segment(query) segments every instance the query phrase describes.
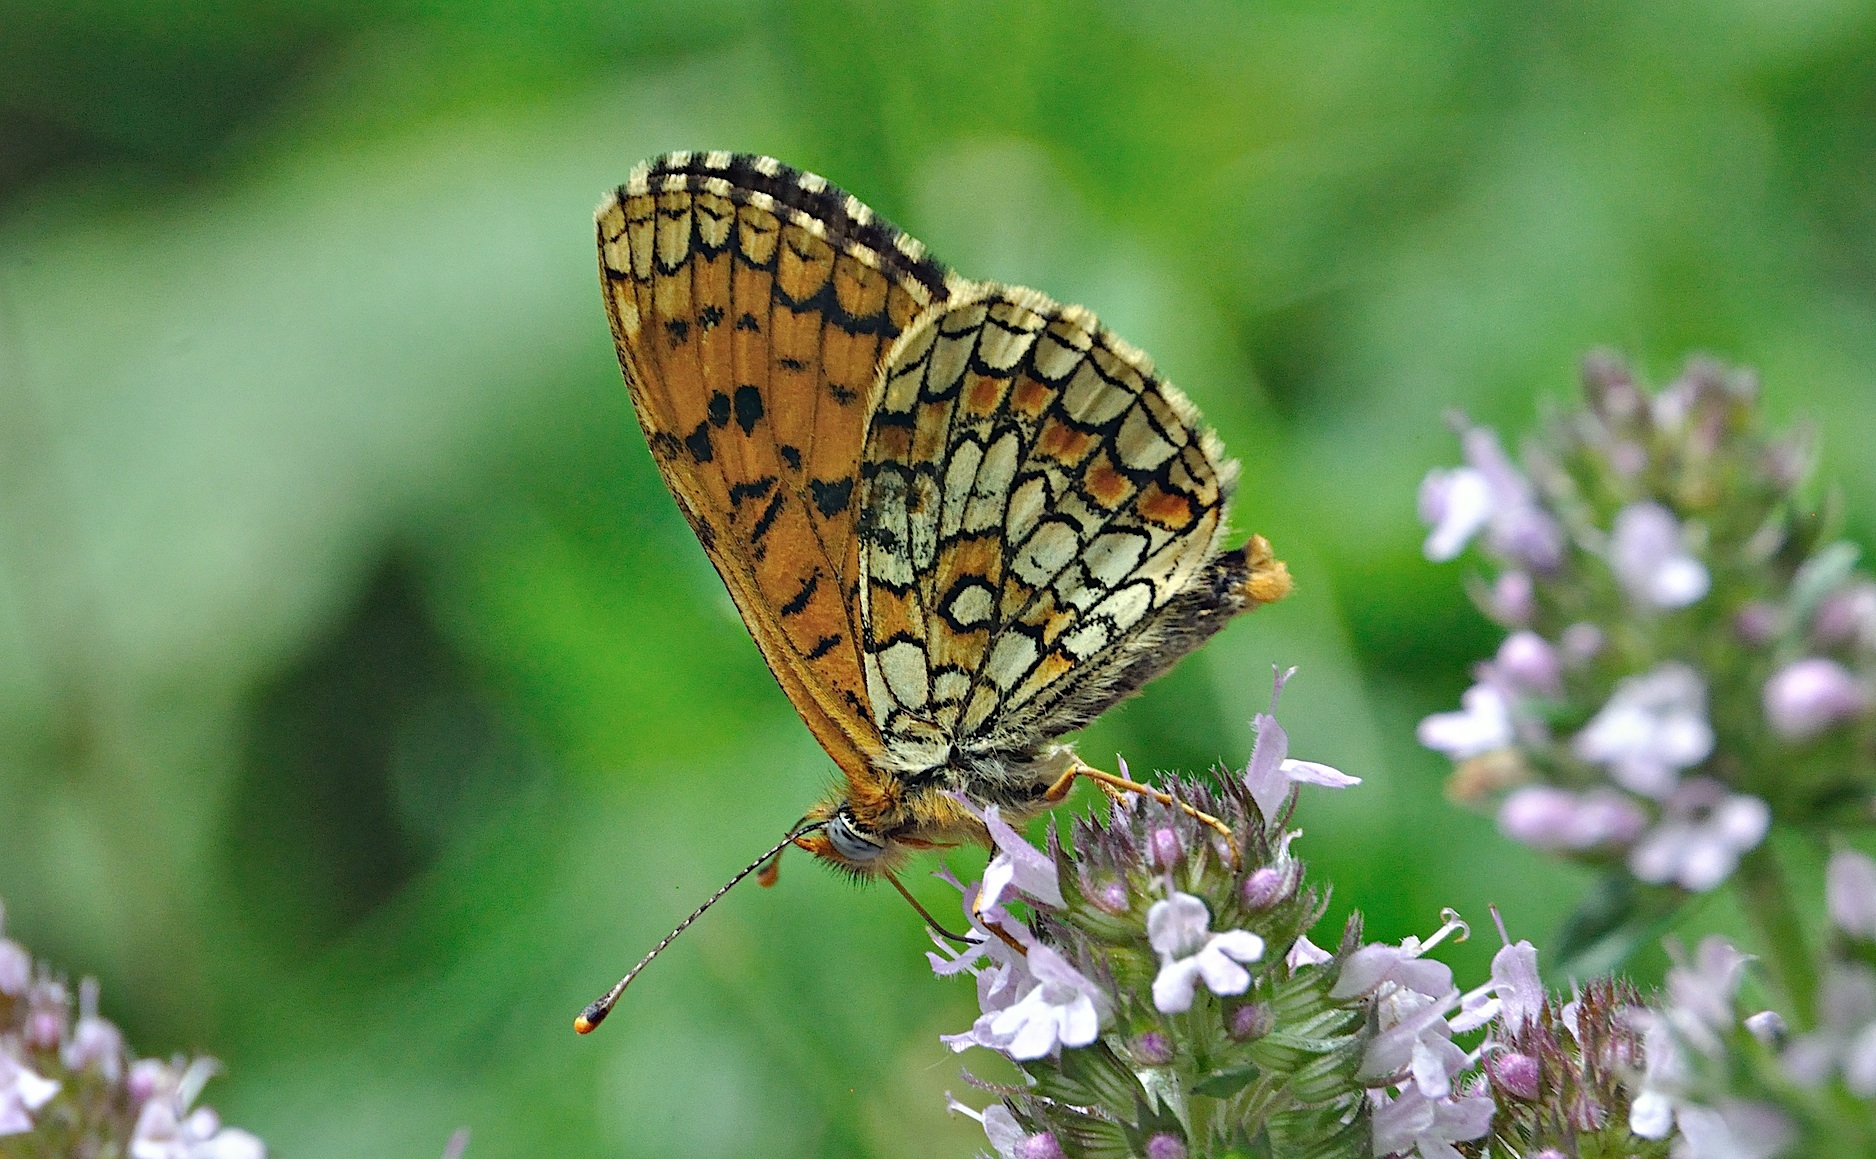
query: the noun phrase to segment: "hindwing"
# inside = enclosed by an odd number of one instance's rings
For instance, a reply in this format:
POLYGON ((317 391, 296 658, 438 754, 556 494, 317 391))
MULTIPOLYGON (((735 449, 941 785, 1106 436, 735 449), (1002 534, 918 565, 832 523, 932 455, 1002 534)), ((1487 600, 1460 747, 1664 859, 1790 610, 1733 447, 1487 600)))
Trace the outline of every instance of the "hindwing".
POLYGON ((1226 578, 1218 549, 1235 468, 1184 396, 1158 378, 1146 356, 1105 330, 1083 308, 1062 306, 1033 291, 985 284, 930 309, 903 335, 888 357, 866 439, 862 468, 863 665, 874 720, 890 754, 908 768, 1031 748, 1083 723, 1223 625, 1191 621, 1201 588, 1247 575, 1239 552, 1226 578))
POLYGON ((659 469, 723 580, 771 669, 813 733, 851 778, 864 776, 883 746, 867 700, 857 603, 859 466, 867 419, 884 355, 912 319, 950 294, 950 274, 915 242, 827 181, 766 158, 724 153, 672 153, 641 166, 597 211, 599 259, 606 306, 631 398, 659 469))

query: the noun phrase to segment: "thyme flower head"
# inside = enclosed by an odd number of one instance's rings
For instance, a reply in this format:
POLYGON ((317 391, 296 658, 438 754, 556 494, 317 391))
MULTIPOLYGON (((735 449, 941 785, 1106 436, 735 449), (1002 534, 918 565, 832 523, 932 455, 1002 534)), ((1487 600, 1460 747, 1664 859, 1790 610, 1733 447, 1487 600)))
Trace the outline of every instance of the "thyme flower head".
MULTIPOLYGON (((0 936, 0 1137, 21 1137, 21 1155, 120 1155, 132 1159, 264 1159, 267 1150, 260 1139, 247 1131, 224 1125, 212 1108, 194 1104, 217 1066, 211 1059, 138 1059, 128 1050, 120 1029, 99 1013, 99 987, 94 978, 81 981, 75 1014, 69 987, 15 941, 0 936)), ((0 1154, 17 1152, 0 1142, 0 1154)))
POLYGON ((1512 460, 1495 433, 1458 419, 1463 467, 1434 470, 1421 487, 1429 560, 1471 559, 1483 572, 1468 583, 1481 612, 1510 630, 1497 654, 1479 667, 1458 711, 1432 714, 1420 724, 1420 741, 1454 761, 1453 797, 1496 814, 1501 832, 1514 839, 1640 882, 1695 893, 1719 887, 1763 841, 1773 821, 1800 826, 1870 815, 1876 797, 1876 584, 1803 493, 1810 456, 1805 438, 1766 433, 1756 377, 1709 360, 1694 359, 1674 381, 1652 393, 1613 355, 1597 354, 1584 361, 1582 405, 1555 413, 1512 460))

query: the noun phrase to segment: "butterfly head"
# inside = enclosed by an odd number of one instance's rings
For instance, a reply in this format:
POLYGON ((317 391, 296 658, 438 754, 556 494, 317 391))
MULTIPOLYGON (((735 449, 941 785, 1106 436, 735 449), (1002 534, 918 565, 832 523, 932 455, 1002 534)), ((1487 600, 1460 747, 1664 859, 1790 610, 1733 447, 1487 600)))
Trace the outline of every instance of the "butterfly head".
POLYGON ((895 792, 876 797, 872 794, 846 793, 826 799, 805 816, 794 844, 839 870, 861 878, 877 878, 898 870, 914 852, 952 844, 962 840, 983 839, 981 827, 948 793, 929 791, 901 795, 895 792))

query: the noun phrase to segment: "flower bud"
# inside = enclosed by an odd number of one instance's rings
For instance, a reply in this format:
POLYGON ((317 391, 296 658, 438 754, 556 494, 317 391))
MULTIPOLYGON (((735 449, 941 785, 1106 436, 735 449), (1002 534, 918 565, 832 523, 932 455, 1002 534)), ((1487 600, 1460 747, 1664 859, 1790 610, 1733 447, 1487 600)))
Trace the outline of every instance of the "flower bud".
POLYGON ((1876 583, 1864 581, 1841 588, 1825 598, 1819 605, 1812 622, 1811 631, 1814 640, 1822 647, 1857 646, 1867 647, 1876 642, 1876 583))
POLYGON ((1580 667, 1595 659, 1602 650, 1606 641, 1605 633, 1598 625, 1588 622, 1577 622, 1566 627, 1560 637, 1560 650, 1565 663, 1572 668, 1580 667))
POLYGON ((1149 838, 1149 860, 1154 867, 1162 870, 1169 869, 1178 864, 1184 853, 1177 833, 1172 827, 1158 827, 1152 831, 1149 838))
POLYGON ((1860 681, 1835 660, 1811 656, 1788 665, 1768 679, 1763 691, 1764 710, 1772 729, 1789 740, 1808 739, 1843 721, 1862 713, 1869 705, 1868 693, 1860 681))
POLYGON ((1512 1096, 1528 1102, 1537 1100, 1541 1093, 1541 1066, 1535 1058, 1514 1050, 1488 1056, 1486 1065, 1489 1076, 1496 1086, 1512 1096))
POLYGON ((1259 911, 1269 909, 1287 898, 1295 886, 1290 875, 1275 867, 1265 866, 1255 870, 1245 878, 1240 891, 1242 900, 1248 910, 1259 911))
POLYGON ((1523 627, 1528 625, 1536 612, 1534 583, 1527 572, 1513 569, 1501 573, 1494 582, 1487 598, 1486 612, 1495 621, 1506 627, 1523 627))
POLYGON ((1135 1060, 1144 1066, 1163 1066, 1172 1062, 1175 1054, 1172 1044, 1163 1032, 1149 1031, 1137 1037, 1133 1042, 1131 1052, 1135 1060))
POLYGON ((1777 607, 1765 601, 1753 600, 1740 607, 1733 617, 1733 631, 1739 640, 1751 646, 1762 647, 1772 642, 1779 635, 1781 615, 1777 607))
POLYGON ((1082 893, 1093 905, 1105 912, 1117 916, 1130 912, 1132 901, 1124 881, 1109 875, 1103 875, 1097 878, 1089 874, 1087 866, 1078 867, 1082 893))
POLYGON ((1149 1138, 1146 1148, 1147 1159, 1187 1159, 1188 1152, 1184 1141, 1177 1136, 1167 1132, 1159 1132, 1149 1138))
POLYGON ((1064 1153, 1059 1143, 1051 1132, 1040 1132, 1026 1137, 1018 1144, 1015 1153, 1018 1159, 1063 1159, 1064 1153))
POLYGON ((1494 663, 1497 672, 1525 694, 1556 695, 1561 692, 1561 665, 1555 649, 1541 636, 1529 630, 1521 630, 1508 636, 1498 650, 1494 663))
POLYGON ((1876 941, 1876 860, 1856 851, 1840 850, 1832 855, 1827 868, 1826 883, 1827 908, 1834 923, 1847 935, 1865 941, 1876 941))
POLYGON ((1268 1006, 1261 1003, 1249 1003, 1238 1007, 1230 1013, 1227 1024, 1229 1036, 1236 1042, 1249 1041, 1269 1033, 1275 1024, 1274 1014, 1268 1006))
POLYGON ((1768 1009, 1746 1017, 1743 1021, 1744 1027, 1760 1042, 1770 1047, 1777 1048, 1782 1045, 1786 1037, 1788 1029, 1786 1022, 1778 1012, 1768 1009))

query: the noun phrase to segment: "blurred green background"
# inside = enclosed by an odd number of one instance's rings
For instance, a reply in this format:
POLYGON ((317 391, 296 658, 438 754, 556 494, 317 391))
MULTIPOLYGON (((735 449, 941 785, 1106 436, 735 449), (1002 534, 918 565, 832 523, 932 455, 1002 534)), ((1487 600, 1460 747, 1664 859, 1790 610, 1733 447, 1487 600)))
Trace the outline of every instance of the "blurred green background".
MULTIPOLYGON (((941 1108, 960 1064, 935 1039, 973 1016, 969 988, 929 977, 919 923, 888 890, 859 891, 796 857, 775 891, 739 890, 665 957, 599 1035, 576 1040, 569 1018, 697 900, 795 819, 832 770, 785 703, 658 479, 627 407, 596 290, 590 209, 640 158, 677 147, 766 151, 848 186, 968 275, 1025 283, 1094 308, 1190 392, 1247 467, 1237 523, 1269 534, 1299 579, 1295 598, 1245 620, 1084 738, 1097 764, 1121 751, 1136 769, 1243 761, 1274 660, 1303 666, 1285 705, 1296 752, 1368 778, 1363 789, 1304 800, 1302 855, 1383 938, 1431 931, 1444 904, 1482 921, 1495 901, 1518 937, 1550 938, 1587 880, 1514 847, 1440 798, 1443 763, 1411 742, 1418 716, 1450 706, 1495 636, 1463 600, 1462 568, 1422 562, 1412 494, 1425 469, 1455 459, 1445 408, 1521 429, 1542 397, 1569 398, 1580 352, 1612 342, 1663 379, 1695 348, 1757 364, 1776 416, 1813 415, 1864 542, 1876 510, 1876 8, 1850 0, 1622 4, 1202 3, 431 3, 0 0, 0 886, 13 936, 104 986, 105 1007, 146 1054, 201 1048, 229 1064, 207 1099, 289 1157, 435 1156, 456 1125, 473 1127, 472 1155, 966 1155, 982 1135, 941 1108)), ((1497 939, 1484 935, 1448 955, 1477 978, 1497 939)))

